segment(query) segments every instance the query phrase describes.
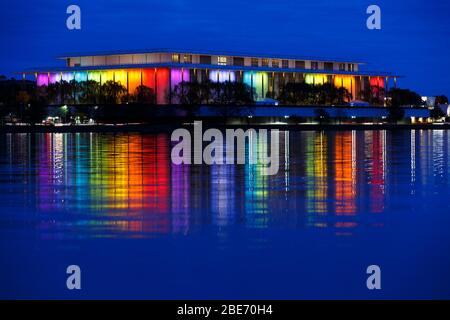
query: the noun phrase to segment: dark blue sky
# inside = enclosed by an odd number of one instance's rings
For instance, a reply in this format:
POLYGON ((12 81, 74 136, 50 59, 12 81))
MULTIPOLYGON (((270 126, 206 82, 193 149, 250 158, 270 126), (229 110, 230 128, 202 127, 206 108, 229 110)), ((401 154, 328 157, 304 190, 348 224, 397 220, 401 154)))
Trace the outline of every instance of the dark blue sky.
POLYGON ((0 51, 0 74, 10 75, 25 68, 57 65, 64 63, 54 59, 59 55, 70 52, 156 48, 181 48, 203 50, 285 54, 362 60, 368 63, 363 69, 370 71, 390 71, 406 77, 398 82, 400 86, 410 88, 424 95, 450 94, 450 17, 450 2, 443 0, 372 0, 368 1, 346 0, 333 1, 329 0, 304 1, 300 0, 217 1, 213 0, 108 0, 70 0, 16 0, 12 1, 0 0, 0 28, 2 47, 0 51), (71 4, 80 5, 82 12, 82 31, 69 31, 66 27, 66 7, 71 4), (366 8, 371 4, 378 4, 382 10, 382 31, 371 31, 366 28, 366 8))

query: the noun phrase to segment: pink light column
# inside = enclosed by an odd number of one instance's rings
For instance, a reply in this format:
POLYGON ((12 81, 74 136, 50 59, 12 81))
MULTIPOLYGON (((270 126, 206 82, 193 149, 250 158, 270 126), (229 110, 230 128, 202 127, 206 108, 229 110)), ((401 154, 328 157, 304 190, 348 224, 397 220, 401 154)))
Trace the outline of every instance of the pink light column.
POLYGON ((185 82, 189 82, 190 81, 190 77, 189 70, 185 69, 171 69, 171 86, 172 92, 175 88, 175 87, 183 81, 185 82))
POLYGON ((37 85, 40 86, 48 86, 49 82, 49 77, 47 73, 37 74, 37 85))

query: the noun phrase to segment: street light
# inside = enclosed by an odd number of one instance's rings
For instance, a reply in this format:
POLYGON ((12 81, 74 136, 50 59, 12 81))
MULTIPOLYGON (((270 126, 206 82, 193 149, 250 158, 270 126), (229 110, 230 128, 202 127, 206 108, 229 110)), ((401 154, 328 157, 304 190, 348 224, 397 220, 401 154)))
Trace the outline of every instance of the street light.
POLYGON ((68 121, 67 120, 66 115, 67 117, 68 107, 67 105, 63 105, 61 108, 61 112, 64 118, 64 122, 68 121))

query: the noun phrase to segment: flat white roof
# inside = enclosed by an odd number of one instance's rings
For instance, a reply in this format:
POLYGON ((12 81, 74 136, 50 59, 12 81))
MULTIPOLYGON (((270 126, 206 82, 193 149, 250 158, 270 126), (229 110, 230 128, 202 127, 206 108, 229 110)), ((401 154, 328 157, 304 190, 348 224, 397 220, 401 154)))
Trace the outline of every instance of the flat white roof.
POLYGON ((279 59, 294 60, 302 60, 326 62, 336 62, 360 64, 365 64, 364 62, 353 60, 355 59, 335 58, 329 58, 308 56, 292 55, 268 54, 261 54, 237 52, 210 51, 206 50, 202 51, 197 50, 175 49, 141 49, 143 50, 113 51, 103 51, 93 52, 75 53, 65 54, 59 57, 61 59, 85 57, 98 56, 132 55, 133 54, 156 54, 160 53, 171 54, 185 54, 202 55, 225 56, 239 57, 279 59))

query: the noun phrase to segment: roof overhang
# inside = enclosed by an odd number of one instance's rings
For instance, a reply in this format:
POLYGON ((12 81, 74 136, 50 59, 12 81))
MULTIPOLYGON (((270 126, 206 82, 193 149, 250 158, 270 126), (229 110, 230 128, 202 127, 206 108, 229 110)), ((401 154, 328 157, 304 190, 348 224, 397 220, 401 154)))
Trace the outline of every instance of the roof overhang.
POLYGON ((371 71, 361 72, 353 72, 333 70, 316 70, 308 69, 286 68, 259 67, 239 66, 206 65, 202 64, 162 63, 158 63, 154 64, 126 64, 122 65, 100 66, 61 67, 56 67, 38 68, 26 70, 19 73, 28 74, 54 72, 68 72, 91 71, 109 70, 128 69, 160 68, 173 68, 204 69, 213 70, 236 71, 270 72, 283 73, 294 73, 315 74, 338 75, 361 76, 395 77, 400 78, 401 76, 386 72, 371 71))
POLYGON ((136 54, 172 54, 170 53, 181 54, 208 55, 221 56, 260 58, 287 59, 290 60, 302 60, 326 62, 339 62, 344 63, 365 64, 365 62, 344 58, 342 59, 310 56, 287 55, 273 54, 260 54, 239 52, 207 51, 209 50, 199 51, 200 50, 172 49, 163 48, 161 49, 129 50, 123 51, 119 50, 90 52, 73 53, 65 54, 57 58, 61 59, 102 56, 112 56, 136 54))

